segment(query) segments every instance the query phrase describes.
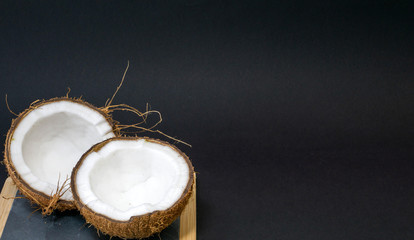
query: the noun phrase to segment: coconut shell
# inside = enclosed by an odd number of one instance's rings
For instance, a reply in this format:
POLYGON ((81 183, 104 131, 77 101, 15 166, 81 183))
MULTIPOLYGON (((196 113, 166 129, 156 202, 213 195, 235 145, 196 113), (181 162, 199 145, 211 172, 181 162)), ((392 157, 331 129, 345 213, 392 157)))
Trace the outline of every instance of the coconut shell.
POLYGON ((194 181, 194 170, 191 162, 187 156, 176 147, 166 142, 160 140, 152 139, 145 137, 114 137, 116 138, 111 138, 95 145, 83 155, 73 170, 71 178, 71 187, 75 204, 88 223, 92 224, 94 227, 105 234, 116 237, 127 238, 145 238, 160 232, 175 221, 184 209, 193 191, 194 181), (80 200, 76 185, 76 179, 77 173, 84 160, 90 153, 99 151, 104 146, 108 143, 115 140, 137 140, 139 139, 144 139, 147 141, 164 145, 170 147, 181 155, 186 161, 189 167, 189 181, 181 197, 168 209, 160 211, 156 211, 143 215, 133 216, 127 221, 121 221, 112 219, 102 214, 97 213, 92 210, 80 200))
MULTIPOLYGON (((116 122, 112 120, 111 116, 106 112, 80 99, 65 97, 61 97, 57 98, 53 98, 48 100, 36 101, 30 105, 31 106, 19 114, 16 118, 12 120, 11 128, 9 130, 7 134, 5 143, 4 160, 8 173, 21 193, 26 197, 33 203, 38 205, 42 209, 50 208, 50 204, 52 200, 52 196, 46 194, 36 190, 30 187, 21 177, 13 164, 12 157, 10 152, 10 148, 14 133, 15 130, 18 126, 22 119, 28 115, 32 111, 40 107, 54 102, 63 101, 69 101, 80 104, 85 105, 90 108, 103 115, 103 116, 111 125, 115 135, 118 135, 119 133, 116 126, 116 122)), ((76 209, 76 207, 73 201, 61 200, 57 200, 56 206, 52 206, 52 208, 61 211, 76 209)))

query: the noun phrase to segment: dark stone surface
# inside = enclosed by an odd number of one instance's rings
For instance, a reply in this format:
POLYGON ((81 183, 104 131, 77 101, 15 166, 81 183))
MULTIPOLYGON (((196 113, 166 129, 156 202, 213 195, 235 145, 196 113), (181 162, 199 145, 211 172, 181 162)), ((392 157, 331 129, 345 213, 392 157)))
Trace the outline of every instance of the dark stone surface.
MULTIPOLYGON (((58 239, 63 240, 107 240, 111 239, 110 237, 101 233, 98 235, 96 229, 92 226, 85 224, 85 221, 81 215, 76 211, 72 211, 61 213, 55 213, 46 217, 42 217, 40 211, 32 212, 36 210, 27 199, 15 199, 1 239, 4 240, 20 240, 24 239, 39 240, 54 240, 58 239)), ((179 240, 179 219, 167 228, 162 231, 160 235, 157 234, 144 240, 159 240, 160 238, 164 240, 179 240)), ((121 240, 121 238, 114 237, 112 240, 121 240)))

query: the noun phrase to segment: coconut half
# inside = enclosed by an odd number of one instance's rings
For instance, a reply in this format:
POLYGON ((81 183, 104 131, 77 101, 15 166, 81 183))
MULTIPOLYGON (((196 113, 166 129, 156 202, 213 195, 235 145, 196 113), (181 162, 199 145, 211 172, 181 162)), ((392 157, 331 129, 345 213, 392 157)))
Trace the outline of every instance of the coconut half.
POLYGON ((65 186, 57 186, 58 183, 63 184, 71 175, 71 171, 85 151, 95 144, 102 141, 115 136, 114 131, 115 125, 109 116, 101 110, 79 99, 74 99, 63 97, 40 102, 32 105, 18 116, 13 122, 6 139, 4 161, 10 176, 14 181, 21 192, 33 202, 43 208, 50 207, 51 197, 60 188, 64 193, 57 202, 56 208, 61 211, 75 208, 69 184, 65 186))
POLYGON ((177 148, 163 141, 146 138, 116 137, 97 144, 82 156, 72 172, 71 186, 76 205, 85 219, 103 233, 124 238, 144 238, 159 232, 169 225, 180 215, 192 193, 194 170, 189 158, 177 148))

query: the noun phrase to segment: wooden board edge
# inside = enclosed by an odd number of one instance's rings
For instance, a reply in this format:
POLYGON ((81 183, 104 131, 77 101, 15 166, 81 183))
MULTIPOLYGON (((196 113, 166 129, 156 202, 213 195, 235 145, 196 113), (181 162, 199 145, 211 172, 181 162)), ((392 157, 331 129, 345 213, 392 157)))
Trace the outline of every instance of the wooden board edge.
POLYGON ((2 189, 0 199, 0 239, 2 235, 2 234, 8 218, 13 202, 17 192, 17 188, 13 181, 10 177, 8 177, 5 182, 2 189))
POLYGON ((180 217, 180 227, 179 240, 196 240, 196 175, 194 172, 194 187, 192 195, 189 200, 189 201, 187 205, 183 211, 180 217))

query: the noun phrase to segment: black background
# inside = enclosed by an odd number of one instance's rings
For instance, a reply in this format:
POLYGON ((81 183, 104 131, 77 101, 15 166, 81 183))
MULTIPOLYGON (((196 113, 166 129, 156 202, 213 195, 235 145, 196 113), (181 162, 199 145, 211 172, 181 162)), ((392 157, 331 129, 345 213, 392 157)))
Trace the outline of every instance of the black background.
MULTIPOLYGON (((359 1, 328 3, 288 1, 233 1, 183 0, 173 1, 144 0, 140 1, 0 1, 0 97, 7 93, 11 110, 21 112, 34 100, 66 95, 67 87, 72 89, 70 96, 80 97, 97 106, 103 106, 116 89, 129 59, 131 65, 124 84, 113 103, 126 103, 144 111, 146 103, 163 113, 164 121, 158 129, 192 144, 192 149, 181 144, 176 145, 191 157, 198 175, 198 239, 414 239, 414 93, 414 58, 413 9, 408 1, 377 1, 373 3, 359 1)), ((14 116, 8 112, 4 101, 0 101, 2 142, 14 116)), ((125 123, 135 122, 134 115, 115 114, 116 119, 125 123)), ((3 166, 0 181, 4 181, 7 174, 3 166)), ((158 134, 153 137, 168 140, 158 134)))

